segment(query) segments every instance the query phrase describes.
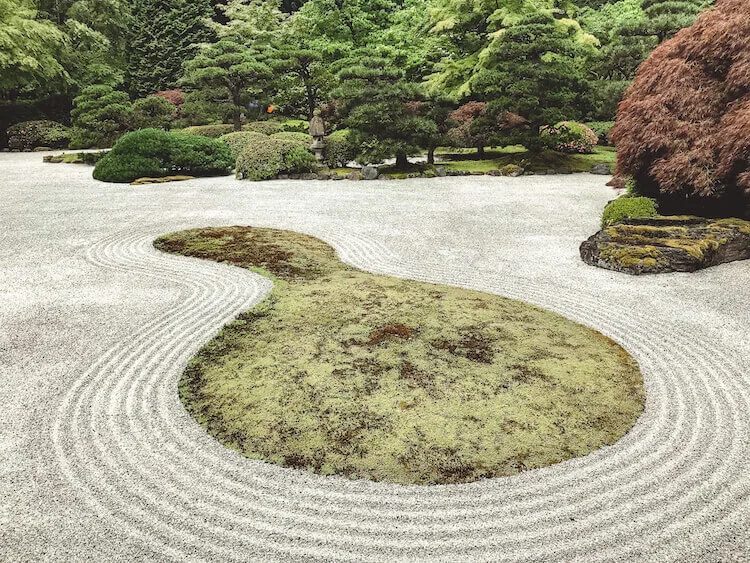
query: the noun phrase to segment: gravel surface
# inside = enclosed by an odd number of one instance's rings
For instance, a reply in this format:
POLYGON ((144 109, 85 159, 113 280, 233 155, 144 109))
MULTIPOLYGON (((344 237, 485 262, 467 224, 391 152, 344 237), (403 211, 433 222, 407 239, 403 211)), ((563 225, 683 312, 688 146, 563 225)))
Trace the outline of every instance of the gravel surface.
POLYGON ((586 175, 507 178, 475 177, 383 182, 299 182, 240 183, 226 178, 137 187, 97 183, 86 166, 42 164, 37 154, 0 154, 0 520, 0 560, 101 560, 114 561, 199 560, 680 561, 749 561, 750 524, 750 262, 733 263, 697 273, 635 278, 586 266, 578 258, 578 244, 597 229, 601 208, 613 196, 602 177, 586 175), (648 396, 645 414, 623 440, 586 457, 516 476, 453 486, 401 486, 323 477, 252 461, 221 447, 186 414, 177 397, 176 384, 187 360, 229 320, 259 301, 271 287, 267 279, 233 267, 158 253, 150 244, 158 235, 178 229, 235 224, 291 229, 317 236, 333 245, 345 261, 370 271, 494 292, 538 304, 604 332, 628 349, 642 365, 648 396))

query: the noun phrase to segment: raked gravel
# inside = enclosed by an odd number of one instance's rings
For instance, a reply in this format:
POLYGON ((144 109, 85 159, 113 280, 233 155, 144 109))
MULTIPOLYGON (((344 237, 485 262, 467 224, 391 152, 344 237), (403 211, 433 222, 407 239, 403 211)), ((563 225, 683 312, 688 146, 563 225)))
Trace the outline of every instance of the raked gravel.
POLYGON ((632 277, 585 266, 578 257, 578 243, 597 229, 601 209, 613 195, 602 177, 586 175, 507 178, 475 177, 401 181, 240 183, 229 177, 141 187, 98 183, 86 166, 43 164, 37 154, 0 154, 0 560, 6 561, 225 561, 400 561, 750 561, 750 262, 734 263, 693 274, 632 277), (290 229, 319 237, 333 245, 346 262, 370 271, 488 291, 538 304, 597 329, 619 342, 641 363, 647 389, 647 409, 630 433, 617 443, 585 457, 511 477, 452 486, 401 486, 318 476, 245 459, 219 445, 187 415, 177 397, 176 383, 188 359, 228 321, 263 298, 271 282, 239 268, 158 253, 150 244, 160 234, 189 227, 250 225, 290 229))

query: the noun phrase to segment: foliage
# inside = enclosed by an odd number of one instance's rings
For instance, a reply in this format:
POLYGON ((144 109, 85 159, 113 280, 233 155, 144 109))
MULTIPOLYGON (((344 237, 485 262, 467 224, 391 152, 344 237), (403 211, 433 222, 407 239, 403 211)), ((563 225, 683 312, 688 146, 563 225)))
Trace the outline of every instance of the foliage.
POLYGON ((704 13, 692 27, 682 31, 672 40, 664 43, 643 63, 632 87, 621 105, 611 136, 618 149, 617 175, 634 177, 640 195, 657 198, 663 211, 670 213, 741 216, 750 214, 750 56, 750 4, 742 0, 721 0, 713 9, 704 13))
POLYGON ((149 128, 169 129, 171 125, 175 112, 175 105, 165 98, 156 96, 150 96, 150 97, 138 99, 132 105, 130 119, 130 127, 135 130, 149 128))
POLYGON ((57 122, 46 120, 38 120, 19 123, 12 126, 7 130, 9 149, 28 151, 37 147, 62 148, 67 147, 70 138, 70 134, 67 127, 57 122))
POLYGON ((213 125, 192 126, 182 129, 180 132, 184 134, 197 135, 212 138, 219 138, 234 131, 234 126, 227 124, 217 124, 213 125))
POLYGON ((257 181, 270 179, 282 173, 297 173, 308 172, 314 169, 315 163, 315 157, 307 150, 292 141, 268 137, 248 145, 238 156, 236 166, 236 174, 238 179, 245 179, 257 181))
POLYGON ((111 86, 103 85, 94 85, 83 90, 81 94, 73 100, 73 107, 71 114, 73 121, 73 127, 71 131, 71 148, 106 148, 111 146, 121 135, 127 131, 131 110, 130 99, 126 93, 114 90, 111 86))
POLYGON ((248 131, 241 131, 239 132, 234 132, 223 135, 219 139, 228 144, 232 152, 233 158, 236 159, 239 154, 244 148, 257 142, 262 142, 269 137, 261 133, 248 131))
POLYGON ((178 108, 180 108, 185 102, 185 94, 183 90, 179 89, 171 89, 157 92, 153 96, 165 99, 178 108))
POLYGON ((38 88, 46 89, 56 83, 65 83, 68 74, 59 61, 59 52, 65 39, 65 34, 51 22, 38 18, 38 12, 32 0, 0 0, 0 95, 22 88, 25 84, 32 84, 38 88))
POLYGON ((559 25, 551 16, 541 12, 528 16, 524 16, 497 35, 483 53, 480 63, 480 70, 472 79, 472 91, 481 94, 489 103, 487 112, 491 117, 506 112, 519 115, 527 121, 527 127, 515 129, 508 134, 504 134, 504 144, 521 143, 531 149, 541 149, 539 133, 542 126, 581 116, 585 105, 586 84, 583 70, 576 57, 581 54, 581 49, 575 39, 575 29, 559 25))
POLYGON ((603 122, 587 122, 583 124, 591 129, 596 135, 598 140, 597 144, 605 146, 610 145, 609 134, 615 123, 614 121, 607 121, 603 122))
POLYGON ((298 119, 292 119, 281 122, 281 132, 291 132, 308 133, 309 129, 309 121, 298 119))
POLYGON ((243 131, 252 131, 262 133, 266 135, 271 135, 282 132, 283 128, 280 123, 273 121, 258 121, 248 123, 242 126, 243 131))
POLYGON ((404 55, 392 49, 378 49, 364 48, 343 62, 343 67, 339 74, 341 85, 334 95, 341 101, 341 110, 344 125, 349 129, 353 141, 358 147, 358 160, 363 163, 378 162, 395 155, 398 166, 407 166, 407 155, 419 152, 420 146, 426 146, 436 130, 435 123, 413 111, 408 104, 419 97, 419 86, 408 81, 399 66, 399 59, 404 55))
POLYGON ((227 39, 223 39, 215 43, 201 46, 199 54, 185 65, 186 74, 182 78, 182 84, 195 89, 208 89, 216 92, 221 91, 225 102, 231 105, 235 132, 241 130, 241 116, 249 100, 256 97, 272 74, 270 67, 263 61, 259 53, 241 43, 227 39))
POLYGON ((643 0, 642 5, 646 18, 646 31, 651 35, 656 36, 659 43, 673 36, 681 29, 690 26, 708 2, 704 0, 643 0))
POLYGON ((227 174, 233 168, 233 160, 230 148, 221 141, 198 136, 173 133, 155 129, 142 129, 123 136, 106 156, 97 163, 93 175, 95 179, 108 182, 130 182, 143 177, 161 177, 173 175, 207 176, 227 174))
POLYGON ((448 119, 450 123, 454 124, 447 134, 452 145, 460 147, 468 147, 477 148, 480 153, 483 152, 484 147, 489 144, 489 137, 497 132, 490 127, 491 120, 480 120, 480 118, 485 117, 487 112, 487 102, 472 101, 465 104, 450 113, 448 119))
POLYGON ((210 17, 213 13, 209 0, 134 0, 132 9, 133 19, 127 52, 129 89, 134 95, 142 96, 175 87, 180 78, 184 61, 191 59, 196 53, 196 45, 213 39, 213 35, 206 24, 205 19, 210 17))
POLYGON ((658 215, 658 209, 657 202, 651 198, 639 197, 622 196, 617 199, 609 203, 604 209, 602 217, 602 228, 608 227, 625 219, 654 217, 658 215))
POLYGON ((356 159, 357 153, 357 147, 352 143, 348 129, 342 129, 333 132, 325 138, 324 161, 331 168, 345 167, 348 163, 356 159))
POLYGON ((296 144, 302 148, 309 149, 313 142, 312 138, 309 134, 305 133, 293 132, 282 132, 271 135, 271 138, 285 140, 290 141, 296 144))
POLYGON ((593 153, 594 146, 598 143, 598 138, 595 132, 584 124, 574 122, 564 121, 550 127, 543 127, 541 131, 541 135, 550 148, 557 151, 570 154, 574 153, 589 154, 593 153))

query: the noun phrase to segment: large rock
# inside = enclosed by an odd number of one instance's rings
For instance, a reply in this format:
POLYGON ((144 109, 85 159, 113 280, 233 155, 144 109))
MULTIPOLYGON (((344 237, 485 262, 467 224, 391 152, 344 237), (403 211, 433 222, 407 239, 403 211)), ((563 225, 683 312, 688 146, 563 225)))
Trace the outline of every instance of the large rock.
POLYGON ((378 178, 379 172, 377 167, 371 166, 364 166, 361 171, 364 180, 374 180, 378 178))
POLYGON ((732 261, 750 259, 750 222, 737 219, 723 219, 715 220, 692 217, 659 217, 646 219, 629 219, 606 228, 592 236, 580 246, 581 258, 588 264, 607 269, 636 275, 643 274, 671 272, 690 272, 732 261))
POLYGON ((606 163, 601 163, 593 165, 590 171, 591 174, 600 175, 611 175, 612 171, 611 169, 611 165, 606 163))

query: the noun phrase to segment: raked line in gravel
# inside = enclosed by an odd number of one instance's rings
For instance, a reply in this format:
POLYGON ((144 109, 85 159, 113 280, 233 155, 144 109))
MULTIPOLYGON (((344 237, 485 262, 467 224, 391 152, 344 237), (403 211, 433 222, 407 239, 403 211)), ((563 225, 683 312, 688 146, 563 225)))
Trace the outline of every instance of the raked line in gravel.
POLYGON ((2 231, 0 235, 0 397, 5 412, 0 422, 0 560, 233 560, 660 561, 747 561, 750 538, 750 263, 734 263, 698 273, 636 278, 584 266, 577 256, 577 244, 596 229, 601 207, 613 196, 600 177, 586 175, 508 178, 477 177, 383 182, 288 182, 241 183, 227 177, 145 187, 107 185, 90 180, 90 167, 42 164, 40 155, 0 155, 2 231), (599 330, 625 347, 641 364, 647 388, 647 409, 632 431, 616 444, 585 457, 511 477, 451 486, 401 486, 318 476, 246 459, 216 443, 187 415, 177 396, 177 382, 188 359, 226 323, 264 298, 272 285, 267 279, 239 268, 156 252, 150 243, 160 234, 185 228, 240 224, 290 229, 314 235, 332 244, 346 262, 369 271, 487 291, 538 304, 599 330))

